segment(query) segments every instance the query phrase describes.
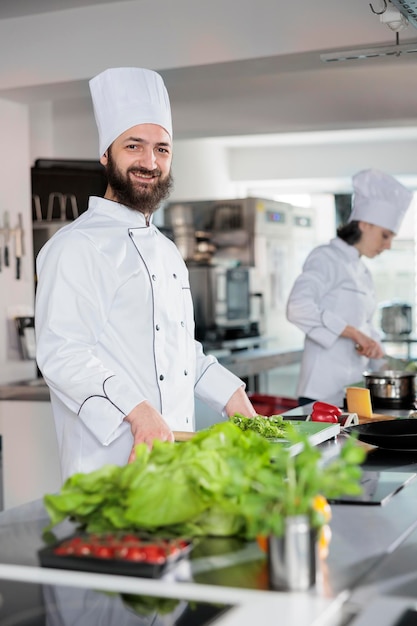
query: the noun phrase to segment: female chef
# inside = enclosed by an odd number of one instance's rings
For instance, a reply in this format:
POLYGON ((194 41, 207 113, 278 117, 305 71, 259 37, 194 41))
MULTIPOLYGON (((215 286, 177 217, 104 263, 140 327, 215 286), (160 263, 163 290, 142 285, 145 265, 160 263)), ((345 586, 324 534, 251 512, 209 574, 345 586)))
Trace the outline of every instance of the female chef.
POLYGON ((412 193, 391 176, 378 170, 369 169, 357 173, 353 178, 353 193, 352 211, 347 224, 339 227, 336 237, 327 244, 318 246, 307 257, 301 275, 296 279, 287 303, 287 319, 305 333, 304 349, 297 391, 301 405, 317 400, 342 398, 345 387, 362 379, 363 372, 370 366, 370 360, 379 359, 385 355, 377 332, 371 323, 377 305, 372 275, 360 257, 372 258, 391 247, 392 240, 397 233, 404 215, 412 200, 412 193))

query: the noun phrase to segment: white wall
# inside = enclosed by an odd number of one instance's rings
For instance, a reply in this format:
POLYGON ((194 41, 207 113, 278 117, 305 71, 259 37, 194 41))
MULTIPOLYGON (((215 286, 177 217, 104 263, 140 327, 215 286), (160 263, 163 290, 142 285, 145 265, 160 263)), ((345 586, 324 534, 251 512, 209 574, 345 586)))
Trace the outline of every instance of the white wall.
POLYGON ((326 184, 331 185, 331 179, 335 180, 344 179, 345 190, 351 188, 350 177, 359 170, 374 167, 401 177, 404 181, 415 178, 417 157, 417 139, 408 131, 400 129, 389 133, 379 129, 373 130, 318 133, 304 133, 292 143, 288 136, 288 143, 276 146, 266 145, 244 145, 228 148, 230 174, 232 181, 263 180, 287 180, 286 187, 303 189, 304 183, 298 185, 298 181, 310 181, 311 188, 314 188, 314 180, 326 179, 326 184))
MULTIPOLYGON (((0 309, 0 382, 5 382, 34 377, 36 367, 32 361, 25 362, 21 360, 17 342, 17 335, 14 327, 13 316, 33 314, 34 282, 32 255, 30 173, 28 107, 0 100, 0 133, 3 148, 0 153, 0 227, 3 227, 4 211, 9 211, 11 228, 17 226, 18 212, 22 213, 24 234, 24 256, 22 262, 22 274, 20 280, 16 280, 15 270, 14 246, 11 240, 10 267, 5 267, 3 262, 0 277, 1 304, 0 309)), ((4 241, 0 236, 0 244, 3 252, 4 241)))

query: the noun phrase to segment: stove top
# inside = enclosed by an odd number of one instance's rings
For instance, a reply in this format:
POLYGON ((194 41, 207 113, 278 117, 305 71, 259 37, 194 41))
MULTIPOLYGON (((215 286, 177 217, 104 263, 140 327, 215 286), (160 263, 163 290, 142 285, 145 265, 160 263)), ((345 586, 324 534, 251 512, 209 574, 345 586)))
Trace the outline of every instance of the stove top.
POLYGON ((331 503, 340 504, 373 505, 383 505, 393 496, 406 486, 410 482, 416 478, 417 474, 412 472, 392 472, 386 471, 364 470, 361 478, 362 494, 358 496, 354 496, 348 495, 329 500, 331 503))

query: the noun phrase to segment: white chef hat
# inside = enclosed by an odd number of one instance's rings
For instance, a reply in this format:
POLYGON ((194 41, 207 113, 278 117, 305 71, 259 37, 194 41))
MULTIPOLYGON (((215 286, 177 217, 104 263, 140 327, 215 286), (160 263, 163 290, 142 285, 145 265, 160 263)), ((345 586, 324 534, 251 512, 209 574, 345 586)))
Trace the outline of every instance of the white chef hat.
POLYGON ((170 103, 168 94, 162 78, 158 73, 147 69, 127 67, 129 68, 111 68, 104 71, 89 81, 95 117, 99 134, 99 148, 101 157, 116 138, 130 128, 139 124, 151 123, 162 126, 172 138, 172 123, 170 103))
POLYGON ((364 221, 387 229, 395 233, 399 230, 402 220, 413 198, 413 193, 406 188, 390 175, 375 169, 369 169, 358 172, 352 179, 354 191, 352 205, 352 211, 348 221, 364 221))

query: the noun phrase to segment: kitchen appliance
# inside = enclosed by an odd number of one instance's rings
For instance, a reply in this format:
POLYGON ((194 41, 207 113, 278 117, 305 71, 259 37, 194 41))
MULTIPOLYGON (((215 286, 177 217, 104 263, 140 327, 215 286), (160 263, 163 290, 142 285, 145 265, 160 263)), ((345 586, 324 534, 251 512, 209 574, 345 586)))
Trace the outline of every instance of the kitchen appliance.
POLYGON ((416 372, 391 370, 373 372, 369 371, 365 371, 363 375, 365 387, 369 389, 373 406, 377 407, 396 408, 402 408, 409 405, 414 405, 416 393, 416 383, 415 385, 416 372))
MULTIPOLYGON (((396 494, 416 478, 417 474, 412 472, 382 471, 364 470, 360 482, 362 489, 362 493, 356 496, 348 494, 348 495, 330 499, 331 503, 347 504, 382 505, 386 504, 390 498, 396 494)), ((352 434, 357 434, 359 439, 364 442, 368 441, 365 432, 365 426, 376 426, 376 423, 349 427, 346 431, 352 434)))
MULTIPOLYGON (((314 210, 268 199, 248 197, 241 199, 190 201, 168 204, 164 212, 165 226, 173 228, 175 242, 179 221, 189 226, 191 219, 195 233, 201 231, 207 234, 212 245, 210 264, 214 266, 249 268, 251 320, 257 320, 261 335, 265 336, 281 348, 297 346, 302 343, 303 337, 300 331, 286 320, 286 302, 295 279, 301 270, 304 259, 316 244, 315 217, 314 210)), ((212 310, 211 295, 207 290, 204 295, 198 294, 200 310, 212 310), (203 303, 206 296, 209 304, 203 303)), ((189 236, 189 230, 179 229, 180 244, 184 233, 189 236)), ((252 332, 251 326, 247 325, 238 332, 252 332)), ((184 257, 190 268, 197 262, 184 257)))
POLYGON ((257 323, 252 323, 250 315, 250 294, 249 269, 245 267, 236 267, 232 268, 223 266, 192 264, 189 268, 190 287, 193 298, 196 329, 196 338, 201 341, 217 341, 227 339, 234 339, 258 334, 257 323))
POLYGON ((381 303, 379 307, 380 315, 380 325, 383 332, 387 335, 409 335, 412 331, 412 306, 406 302, 396 301, 391 301, 389 302, 381 303))

